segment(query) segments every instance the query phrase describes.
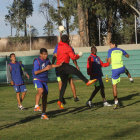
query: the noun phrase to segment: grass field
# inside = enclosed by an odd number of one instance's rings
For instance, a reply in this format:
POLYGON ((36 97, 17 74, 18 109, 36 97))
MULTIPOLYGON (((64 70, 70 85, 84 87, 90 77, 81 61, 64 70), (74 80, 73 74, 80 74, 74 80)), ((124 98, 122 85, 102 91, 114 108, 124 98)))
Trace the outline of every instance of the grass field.
MULTIPOLYGON (((118 86, 118 93, 119 100, 122 106, 120 109, 114 110, 113 111, 113 107, 102 107, 102 100, 99 92, 93 100, 96 106, 91 109, 85 106, 85 104, 92 92, 94 86, 87 87, 80 81, 75 81, 78 96, 81 101, 74 103, 71 91, 70 86, 68 86, 65 96, 67 103, 64 110, 59 110, 57 104, 58 94, 58 90, 57 83, 52 83, 48 84, 49 88, 48 105, 47 109, 47 113, 50 118, 49 121, 40 119, 40 113, 33 112, 36 91, 32 84, 27 86, 28 90, 28 94, 25 99, 23 105, 28 108, 23 111, 18 110, 17 107, 16 95, 12 87, 0 87, 0 140, 139 140, 140 138, 140 78, 136 78, 135 83, 131 84, 127 79, 122 79, 121 83, 118 86)), ((111 81, 107 82, 109 83, 105 83, 105 87, 106 97, 110 103, 113 103, 112 89, 111 85, 111 81)))

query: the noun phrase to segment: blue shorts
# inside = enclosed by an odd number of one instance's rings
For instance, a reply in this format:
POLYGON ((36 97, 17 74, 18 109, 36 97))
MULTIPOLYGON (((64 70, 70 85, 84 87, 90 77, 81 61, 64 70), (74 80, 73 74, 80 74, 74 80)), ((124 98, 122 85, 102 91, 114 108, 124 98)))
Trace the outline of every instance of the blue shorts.
POLYGON ((118 69, 112 69, 112 83, 115 84, 119 83, 120 81, 120 74, 126 73, 125 72, 125 67, 122 67, 118 69))
POLYGON ((25 85, 21 85, 17 86, 15 85, 13 86, 17 94, 17 92, 27 92, 26 86, 25 85))
POLYGON ((47 93, 48 95, 48 87, 46 82, 42 82, 39 80, 33 80, 34 85, 37 91, 38 88, 43 88, 44 89, 44 93, 47 93))

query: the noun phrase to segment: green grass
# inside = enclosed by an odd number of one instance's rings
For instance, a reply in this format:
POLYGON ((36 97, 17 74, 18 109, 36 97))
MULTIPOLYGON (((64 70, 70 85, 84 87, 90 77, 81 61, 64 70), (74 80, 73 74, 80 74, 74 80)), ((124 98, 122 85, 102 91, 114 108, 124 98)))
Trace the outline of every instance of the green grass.
MULTIPOLYGON (((118 95, 122 108, 113 111, 113 107, 102 107, 102 100, 99 92, 92 101, 97 105, 90 109, 84 105, 85 104, 94 88, 94 86, 86 87, 84 83, 80 81, 75 81, 78 96, 80 101, 75 103, 73 100, 72 94, 69 84, 66 91, 65 96, 67 103, 64 110, 59 110, 56 103, 58 98, 58 90, 57 83, 52 83, 48 84, 49 88, 48 105, 47 109, 47 113, 50 118, 49 121, 40 119, 40 113, 33 112, 36 91, 32 85, 27 85, 28 93, 23 103, 24 106, 27 107, 27 110, 21 111, 17 109, 16 95, 12 87, 0 87, 0 140, 139 140, 140 138, 140 78, 136 78, 134 84, 132 84, 126 79, 122 79, 121 83, 118 86, 118 95)), ((111 81, 107 82, 109 83, 105 83, 105 87, 106 97, 110 103, 113 103, 112 89, 111 85, 111 81)))

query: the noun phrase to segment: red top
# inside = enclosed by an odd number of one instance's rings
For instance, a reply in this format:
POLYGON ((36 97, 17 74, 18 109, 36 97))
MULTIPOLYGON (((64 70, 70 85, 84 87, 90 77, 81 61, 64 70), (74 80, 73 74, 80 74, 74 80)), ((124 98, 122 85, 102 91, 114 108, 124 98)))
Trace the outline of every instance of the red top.
POLYGON ((65 63, 69 63, 70 61, 70 57, 72 60, 76 60, 79 59, 80 56, 75 54, 70 46, 66 43, 60 41, 58 44, 57 56, 57 60, 56 64, 60 64, 64 62, 65 63))

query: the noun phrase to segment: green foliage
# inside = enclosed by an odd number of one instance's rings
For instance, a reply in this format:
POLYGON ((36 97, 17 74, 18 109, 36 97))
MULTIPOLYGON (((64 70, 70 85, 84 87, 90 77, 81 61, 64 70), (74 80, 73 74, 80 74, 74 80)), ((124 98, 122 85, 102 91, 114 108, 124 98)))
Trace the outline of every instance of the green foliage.
POLYGON ((10 24, 13 28, 17 29, 16 34, 18 37, 19 35, 19 31, 23 31, 22 30, 27 28, 26 25, 26 19, 30 16, 31 16, 33 11, 32 0, 14 0, 12 4, 12 6, 11 4, 8 8, 7 6, 8 12, 8 13, 5 17, 6 22, 9 22, 10 24))

